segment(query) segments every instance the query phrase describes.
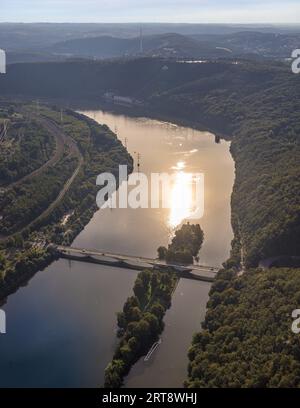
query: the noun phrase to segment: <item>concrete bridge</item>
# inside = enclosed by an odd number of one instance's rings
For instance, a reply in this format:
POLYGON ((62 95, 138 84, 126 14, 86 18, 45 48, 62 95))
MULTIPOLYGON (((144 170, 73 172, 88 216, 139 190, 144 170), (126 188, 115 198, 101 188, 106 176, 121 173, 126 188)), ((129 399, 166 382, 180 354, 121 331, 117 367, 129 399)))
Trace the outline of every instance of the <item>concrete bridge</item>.
POLYGON ((154 269, 172 269, 178 273, 181 278, 191 279, 200 281, 213 282, 216 274, 220 268, 211 266, 201 265, 192 265, 172 264, 156 259, 121 254, 104 251, 83 249, 84 248, 77 248, 61 246, 57 246, 57 250, 61 258, 82 262, 97 264, 135 270, 154 269))

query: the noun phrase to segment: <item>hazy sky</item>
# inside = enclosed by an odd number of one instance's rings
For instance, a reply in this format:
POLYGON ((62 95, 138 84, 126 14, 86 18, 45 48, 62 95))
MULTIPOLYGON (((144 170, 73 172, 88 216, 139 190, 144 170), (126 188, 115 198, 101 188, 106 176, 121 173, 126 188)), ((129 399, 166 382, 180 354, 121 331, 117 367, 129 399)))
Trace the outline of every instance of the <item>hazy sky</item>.
POLYGON ((228 23, 300 23, 300 0, 180 0, 0 0, 0 21, 15 21, 32 22, 36 21, 57 22, 196 22, 203 23, 207 22, 228 23))

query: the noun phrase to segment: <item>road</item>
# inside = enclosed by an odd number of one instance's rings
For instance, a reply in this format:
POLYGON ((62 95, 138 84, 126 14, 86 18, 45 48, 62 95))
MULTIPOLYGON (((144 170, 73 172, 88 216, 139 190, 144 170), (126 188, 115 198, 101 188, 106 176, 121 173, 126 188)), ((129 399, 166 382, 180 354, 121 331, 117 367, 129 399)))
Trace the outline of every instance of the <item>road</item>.
POLYGON ((84 262, 89 262, 109 265, 124 264, 126 268, 141 269, 157 267, 160 268, 172 268, 178 272, 184 277, 194 278, 200 280, 213 281, 217 272, 218 272, 219 268, 210 266, 190 265, 172 264, 156 259, 130 255, 113 253, 105 251, 91 250, 61 246, 57 246, 57 250, 61 253, 62 257, 76 260, 84 262))

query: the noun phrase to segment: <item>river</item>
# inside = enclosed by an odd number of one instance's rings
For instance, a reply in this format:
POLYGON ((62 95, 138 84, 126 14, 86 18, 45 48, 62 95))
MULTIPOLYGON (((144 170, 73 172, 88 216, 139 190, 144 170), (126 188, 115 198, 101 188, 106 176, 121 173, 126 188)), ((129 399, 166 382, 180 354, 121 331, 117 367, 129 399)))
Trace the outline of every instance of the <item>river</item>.
MULTIPOLYGON (((121 310, 126 298, 131 294, 136 272, 123 269, 59 260, 34 276, 27 285, 9 297, 3 308, 7 315, 7 335, 0 335, 0 387, 93 387, 102 385, 104 368, 112 357, 116 342, 116 313, 121 310)), ((186 207, 178 205, 181 197, 189 194, 185 175, 191 173, 204 173, 204 215, 199 221, 205 234, 205 240, 200 255, 200 264, 219 266, 228 256, 233 235, 230 220, 230 199, 234 178, 234 164, 229 151, 229 143, 224 141, 217 144, 212 134, 144 118, 132 118, 99 110, 83 112, 88 116, 107 125, 118 134, 119 139, 128 146, 129 151, 135 159, 136 169, 139 155, 140 171, 146 174, 164 172, 177 174, 169 209, 107 209, 97 211, 91 221, 76 239, 73 246, 151 257, 156 257, 156 248, 161 245, 167 245, 175 230, 189 213, 188 202, 186 207)), ((172 306, 165 316, 166 327, 162 335, 162 342, 146 364, 142 358, 133 368, 125 382, 127 387, 181 386, 186 376, 187 362, 187 351, 194 333, 199 330, 204 317, 210 284, 182 279, 173 295, 172 306)))

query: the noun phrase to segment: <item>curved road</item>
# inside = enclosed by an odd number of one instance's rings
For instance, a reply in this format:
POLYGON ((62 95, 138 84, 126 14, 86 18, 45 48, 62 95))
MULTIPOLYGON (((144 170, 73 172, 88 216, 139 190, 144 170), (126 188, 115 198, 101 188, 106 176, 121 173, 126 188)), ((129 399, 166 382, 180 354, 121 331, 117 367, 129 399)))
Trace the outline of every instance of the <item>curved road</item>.
POLYGON ((53 133, 49 127, 49 124, 43 120, 43 118, 38 119, 36 117, 35 120, 39 122, 48 132, 53 134, 56 144, 55 151, 51 158, 46 162, 42 166, 18 180, 3 188, 7 190, 18 186, 27 180, 37 176, 47 169, 48 167, 53 166, 60 160, 63 154, 65 141, 65 137, 60 133, 53 133))

